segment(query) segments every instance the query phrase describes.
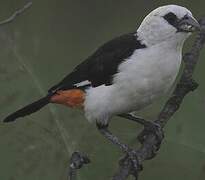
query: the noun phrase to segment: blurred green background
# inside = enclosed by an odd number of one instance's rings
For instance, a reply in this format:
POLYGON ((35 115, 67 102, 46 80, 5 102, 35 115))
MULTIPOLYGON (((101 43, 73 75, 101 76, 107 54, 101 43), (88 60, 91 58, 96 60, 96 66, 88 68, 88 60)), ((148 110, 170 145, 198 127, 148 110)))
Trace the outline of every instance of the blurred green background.
MULTIPOLYGON (((98 46, 114 37, 127 32, 132 32, 149 12, 160 5, 171 4, 177 4, 185 6, 191 10, 196 17, 205 16, 205 0, 185 1, 132 0, 33 0, 33 6, 11 24, 0 27, 0 115, 1 119, 18 108, 46 94, 47 89, 58 81, 95 50, 98 46)), ((82 112, 57 105, 50 105, 39 112, 12 124, 6 124, 0 123, 0 180, 66 180, 70 155, 73 151, 78 150, 88 153, 93 162, 81 170, 77 180, 105 180, 111 178, 116 169, 121 152, 102 137, 97 131, 94 124, 89 124, 85 119, 82 112)), ((155 159, 146 162, 144 170, 140 175, 140 180, 205 180, 205 84, 204 80, 205 70, 205 49, 195 72, 195 78, 201 86, 186 98, 180 111, 176 113, 165 129, 166 137, 159 154, 155 159)), ((131 146, 136 144, 136 134, 140 130, 138 125, 116 117, 111 124, 112 131, 131 146)), ((12 14, 16 9, 20 8, 25 4, 26 0, 0 0, 0 20, 3 20, 12 14)))

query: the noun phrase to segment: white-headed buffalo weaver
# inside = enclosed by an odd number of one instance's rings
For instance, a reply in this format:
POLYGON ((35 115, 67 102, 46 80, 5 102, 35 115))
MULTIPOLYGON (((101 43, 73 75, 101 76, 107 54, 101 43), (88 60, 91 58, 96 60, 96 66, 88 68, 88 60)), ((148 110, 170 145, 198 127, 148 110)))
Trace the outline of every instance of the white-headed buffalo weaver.
MULTIPOLYGON (((110 119, 114 116, 120 116, 132 119, 129 115, 134 111, 139 111, 149 105, 158 98, 166 93, 173 84, 179 71, 182 57, 182 50, 184 42, 190 35, 193 32, 200 28, 199 24, 190 11, 183 7, 175 5, 167 5, 156 9, 146 16, 140 26, 135 32, 126 34, 116 38, 106 43, 79 65, 59 83, 48 90, 48 94, 39 100, 15 112, 4 119, 4 122, 10 122, 20 117, 23 117, 39 110, 49 103, 55 103, 74 108, 81 108, 85 113, 86 118, 90 121, 96 122, 101 133, 114 143, 119 145, 125 152, 128 148, 122 144, 117 140, 105 135, 102 130, 107 128, 110 119)), ((137 121, 143 123, 144 121, 136 118, 137 121)))

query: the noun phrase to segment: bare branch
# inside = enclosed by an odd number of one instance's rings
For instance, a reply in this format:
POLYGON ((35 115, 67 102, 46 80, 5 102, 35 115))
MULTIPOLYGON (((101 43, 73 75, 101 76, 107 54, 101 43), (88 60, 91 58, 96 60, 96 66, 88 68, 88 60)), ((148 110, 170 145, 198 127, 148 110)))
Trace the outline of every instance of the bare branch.
POLYGON ((81 166, 82 168, 84 164, 86 164, 90 163, 90 160, 86 154, 85 154, 77 151, 73 153, 70 160, 69 175, 69 180, 76 180, 76 178, 77 170, 81 168, 81 166))
POLYGON ((32 3, 33 2, 30 2, 26 3, 23 7, 23 8, 17 10, 8 18, 0 22, 0 25, 3 25, 13 22, 15 18, 25 12, 25 10, 26 10, 31 7, 32 3))

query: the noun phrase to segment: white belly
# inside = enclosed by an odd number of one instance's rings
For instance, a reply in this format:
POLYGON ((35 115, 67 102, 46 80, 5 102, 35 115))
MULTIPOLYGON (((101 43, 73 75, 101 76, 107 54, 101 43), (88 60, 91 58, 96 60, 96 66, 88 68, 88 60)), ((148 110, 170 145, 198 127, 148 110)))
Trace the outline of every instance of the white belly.
POLYGON ((87 119, 91 121, 95 120, 106 123, 110 118, 112 116, 117 114, 126 113, 133 111, 138 111, 143 108, 150 104, 157 98, 165 94, 171 87, 175 80, 180 67, 181 61, 181 49, 179 52, 175 49, 168 51, 160 50, 156 51, 157 46, 152 48, 149 48, 149 52, 146 48, 146 55, 141 49, 140 51, 136 50, 134 54, 128 59, 120 65, 119 69, 119 73, 114 77, 114 81, 113 85, 109 86, 104 86, 104 85, 94 88, 88 89, 85 104, 85 112, 87 119))

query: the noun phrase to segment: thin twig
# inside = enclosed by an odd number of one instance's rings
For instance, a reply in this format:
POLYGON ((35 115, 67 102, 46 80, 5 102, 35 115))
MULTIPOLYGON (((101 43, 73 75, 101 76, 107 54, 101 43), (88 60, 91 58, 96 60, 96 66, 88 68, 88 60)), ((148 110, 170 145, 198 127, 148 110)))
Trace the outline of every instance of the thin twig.
POLYGON ((17 10, 8 18, 0 22, 0 25, 3 25, 13 22, 15 18, 25 12, 25 10, 26 10, 31 7, 32 3, 33 2, 30 2, 26 3, 23 7, 23 8, 17 10))

